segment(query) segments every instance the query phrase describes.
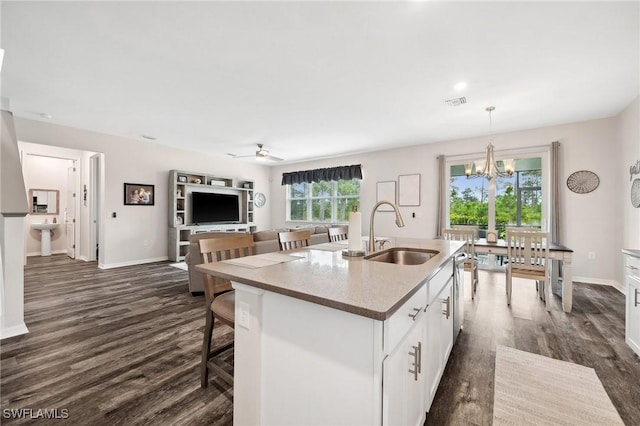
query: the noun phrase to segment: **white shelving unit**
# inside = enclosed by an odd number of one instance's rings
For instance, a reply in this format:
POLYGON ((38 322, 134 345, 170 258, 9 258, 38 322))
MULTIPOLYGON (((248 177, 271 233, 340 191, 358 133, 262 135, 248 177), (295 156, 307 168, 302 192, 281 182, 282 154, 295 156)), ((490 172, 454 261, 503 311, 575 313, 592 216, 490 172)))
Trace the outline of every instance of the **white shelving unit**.
POLYGON ((254 219, 254 205, 253 200, 254 182, 246 179, 236 179, 207 174, 182 171, 178 170, 171 170, 169 174, 169 259, 175 262, 183 261, 188 251, 190 236, 195 233, 204 232, 252 232, 256 230, 254 219), (194 191, 232 193, 239 195, 241 200, 240 223, 234 224, 214 224, 196 225, 190 224, 190 194, 194 191))

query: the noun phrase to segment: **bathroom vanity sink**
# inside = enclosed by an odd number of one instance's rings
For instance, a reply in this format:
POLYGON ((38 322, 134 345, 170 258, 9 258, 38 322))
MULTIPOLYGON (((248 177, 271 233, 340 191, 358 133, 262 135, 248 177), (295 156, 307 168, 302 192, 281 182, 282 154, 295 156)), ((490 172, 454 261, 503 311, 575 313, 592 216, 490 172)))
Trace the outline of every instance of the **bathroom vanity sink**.
POLYGON ((51 231, 57 228, 60 225, 57 223, 32 223, 31 226, 32 228, 41 231, 41 256, 51 256, 51 231))
POLYGON ((395 247, 383 251, 374 253, 364 257, 365 260, 403 265, 419 265, 424 263, 438 254, 440 252, 434 250, 414 248, 395 247))
POLYGON ((32 226, 31 227, 37 230, 44 231, 49 231, 54 229, 58 227, 59 223, 34 223, 30 225, 32 226))

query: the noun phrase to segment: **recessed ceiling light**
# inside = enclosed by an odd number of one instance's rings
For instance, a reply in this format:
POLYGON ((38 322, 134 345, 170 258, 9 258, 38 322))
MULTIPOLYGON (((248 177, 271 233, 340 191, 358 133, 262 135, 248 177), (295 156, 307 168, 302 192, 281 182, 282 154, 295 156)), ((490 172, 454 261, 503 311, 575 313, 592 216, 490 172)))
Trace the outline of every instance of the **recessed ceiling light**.
POLYGON ((51 119, 54 117, 50 114, 46 113, 39 113, 39 116, 46 119, 51 119))
POLYGON ((466 88, 467 87, 467 83, 463 81, 461 81, 454 85, 454 89, 458 91, 460 91, 466 88))
POLYGON ((156 137, 144 134, 143 134, 140 136, 144 139, 150 140, 154 141, 158 139, 156 137))

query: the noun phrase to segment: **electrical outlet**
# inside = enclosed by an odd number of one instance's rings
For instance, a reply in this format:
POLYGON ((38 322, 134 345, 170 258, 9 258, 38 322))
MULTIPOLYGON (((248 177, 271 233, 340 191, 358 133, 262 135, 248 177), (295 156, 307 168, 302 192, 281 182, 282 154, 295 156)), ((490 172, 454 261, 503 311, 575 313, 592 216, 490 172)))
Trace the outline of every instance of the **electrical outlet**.
POLYGON ((588 253, 588 259, 590 260, 594 260, 596 259, 596 255, 595 252, 591 252, 593 251, 589 252, 588 253))
POLYGON ((251 328, 250 327, 250 307, 248 303, 244 302, 240 302, 238 305, 239 309, 239 314, 237 318, 237 324, 247 329, 251 328))

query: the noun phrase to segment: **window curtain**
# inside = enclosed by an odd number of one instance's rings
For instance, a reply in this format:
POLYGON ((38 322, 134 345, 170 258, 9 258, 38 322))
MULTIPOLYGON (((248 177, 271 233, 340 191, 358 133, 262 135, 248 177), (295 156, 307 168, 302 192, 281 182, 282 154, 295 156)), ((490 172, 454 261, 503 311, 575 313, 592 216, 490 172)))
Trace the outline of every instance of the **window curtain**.
POLYGON ((362 179, 361 165, 352 165, 348 166, 343 166, 310 170, 283 173, 282 180, 282 185, 286 185, 298 183, 307 183, 323 181, 332 181, 358 179, 362 179))
POLYGON ((437 156, 438 166, 438 190, 437 207, 436 226, 437 228, 435 233, 436 237, 441 237, 442 229, 445 228, 446 219, 445 218, 445 183, 446 161, 444 155, 437 156))
POLYGON ((560 242, 561 236, 561 225, 560 220, 561 216, 560 193, 560 161, 559 157, 560 143, 556 141, 551 143, 551 153, 550 157, 551 167, 551 178, 550 211, 551 209, 550 226, 551 240, 554 242, 560 242))

